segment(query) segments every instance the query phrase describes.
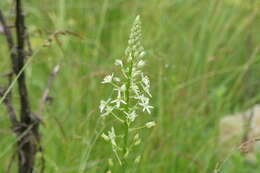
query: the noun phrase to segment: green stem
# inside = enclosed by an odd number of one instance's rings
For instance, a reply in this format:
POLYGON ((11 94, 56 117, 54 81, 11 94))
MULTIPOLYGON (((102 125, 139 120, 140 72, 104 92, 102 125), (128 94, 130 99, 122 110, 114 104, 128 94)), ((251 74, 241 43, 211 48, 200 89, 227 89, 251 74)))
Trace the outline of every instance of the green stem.
POLYGON ((133 131, 139 130, 144 128, 148 128, 145 126, 140 126, 142 127, 138 127, 129 129, 130 132, 133 131))
POLYGON ((127 161, 126 157, 128 151, 127 147, 128 149, 128 141, 129 127, 127 121, 125 121, 125 130, 124 141, 123 156, 122 169, 124 170, 121 172, 125 173, 127 169, 127 161))
POLYGON ((122 123, 123 123, 125 122, 112 112, 111 114, 118 120, 122 123))
MULTIPOLYGON (((122 172, 125 173, 127 169, 127 158, 126 160, 128 149, 128 145, 129 129, 129 124, 127 119, 125 116, 124 129, 124 140, 123 155, 122 172)), ((128 77, 127 81, 126 92, 126 108, 125 108, 127 113, 129 113, 130 109, 129 110, 130 100, 130 87, 131 83, 132 73, 133 62, 131 62, 129 69, 128 77)))

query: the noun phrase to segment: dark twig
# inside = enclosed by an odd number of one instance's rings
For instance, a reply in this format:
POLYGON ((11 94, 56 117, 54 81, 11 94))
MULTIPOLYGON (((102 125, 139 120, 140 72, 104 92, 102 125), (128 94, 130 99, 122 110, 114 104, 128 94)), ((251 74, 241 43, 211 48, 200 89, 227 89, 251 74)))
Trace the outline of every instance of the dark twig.
POLYGON ((0 34, 4 34, 4 30, 1 24, 0 26, 0 34))
MULTIPOLYGON (((10 52, 13 66, 13 72, 5 74, 4 76, 7 76, 9 80, 9 86, 5 88, 0 88, 0 96, 3 97, 4 97, 5 92, 6 92, 8 87, 10 87, 11 87, 12 80, 12 76, 15 68, 16 68, 16 54, 14 50, 14 44, 12 34, 8 27, 6 23, 5 18, 1 10, 0 11, 0 22, 2 26, 4 35, 5 35, 7 42, 8 47, 10 52)), ((19 122, 18 122, 15 110, 12 105, 12 90, 10 90, 6 95, 3 101, 3 102, 5 105, 6 106, 10 121, 12 124, 12 128, 13 130, 16 134, 19 124, 19 122)), ((12 165, 14 161, 15 157, 16 154, 13 154, 10 161, 9 166, 8 164, 7 172, 10 172, 12 165)))
MULTIPOLYGON (((17 125, 18 121, 17 120, 16 113, 12 105, 11 97, 10 93, 9 93, 4 100, 4 103, 6 106, 10 121, 11 121, 13 127, 17 125)), ((6 91, 6 89, 2 87, 0 87, 0 96, 3 97, 3 96, 6 91)))
POLYGON ((14 46, 13 39, 11 32, 9 29, 5 20, 5 18, 1 10, 0 11, 0 19, 2 30, 4 34, 6 37, 9 49, 12 50, 14 46))
POLYGON ((52 32, 48 39, 44 44, 45 48, 46 47, 50 46, 54 39, 55 42, 56 40, 56 42, 59 46, 60 48, 61 46, 61 44, 59 40, 59 36, 64 35, 69 35, 73 36, 82 40, 83 39, 81 35, 75 32, 68 30, 57 30, 59 31, 52 32))
MULTIPOLYGON (((16 55, 14 51, 14 44, 12 34, 8 27, 3 14, 1 10, 0 11, 0 22, 2 26, 4 35, 5 35, 7 42, 8 47, 11 53, 11 57, 13 65, 13 70, 15 67, 16 55)), ((6 105, 8 114, 9 114, 9 118, 12 124, 12 125, 14 129, 18 122, 17 120, 16 113, 12 105, 12 96, 11 89, 9 93, 8 92, 5 99, 4 97, 4 104, 6 105)), ((9 80, 9 86, 7 87, 10 87, 10 85, 12 82, 12 74, 14 73, 9 73, 5 75, 8 76, 9 80)), ((5 92, 6 92, 6 89, 2 88, 0 91, 0 96, 3 97, 5 92)))
MULTIPOLYGON (((24 52, 25 48, 24 47, 26 35, 25 34, 25 25, 23 13, 22 9, 21 0, 16 0, 16 25, 17 49, 17 67, 15 70, 16 75, 22 70, 25 63, 25 56, 24 52)), ((28 93, 27 88, 25 82, 25 74, 23 71, 18 79, 18 86, 20 95, 21 109, 21 121, 27 123, 25 124, 30 124, 30 106, 28 97, 28 93)))
POLYGON ((22 8, 21 0, 16 0, 16 19, 15 23, 17 44, 16 51, 16 59, 17 65, 14 64, 13 68, 16 75, 20 74, 17 80, 18 82, 18 89, 20 97, 21 112, 20 113, 20 127, 18 130, 18 134, 25 134, 18 142, 18 165, 19 173, 30 173, 34 172, 36 154, 38 150, 39 136, 38 128, 40 123, 39 119, 34 115, 31 112, 29 100, 28 92, 26 84, 26 77, 23 68, 25 64, 25 52, 26 34, 26 30, 24 16, 22 8), (29 129, 28 127, 32 127, 29 129))
POLYGON ((1 10, 0 11, 0 21, 3 28, 3 31, 6 38, 9 50, 11 55, 13 69, 13 73, 17 67, 16 62, 17 62, 16 57, 15 48, 12 34, 9 27, 8 26, 5 20, 5 18, 1 10))
MULTIPOLYGON (((6 106, 10 121, 12 124, 13 131, 15 129, 18 123, 18 122, 15 110, 12 105, 12 94, 11 89, 7 94, 3 101, 3 102, 5 105, 6 106)), ((7 88, 1 87, 0 88, 0 96, 3 97, 7 90, 7 88)), ((9 74, 4 75, 8 77, 9 81, 8 87, 10 87, 10 86, 12 82, 12 73, 7 73, 9 74)))
MULTIPOLYGON (((15 12, 16 16, 15 24, 14 26, 16 34, 15 42, 9 27, 6 22, 2 11, 0 11, 0 25, 6 38, 9 50, 12 63, 12 72, 4 75, 5 76, 9 77, 9 85, 6 87, 0 87, 0 95, 1 99, 6 106, 9 117, 13 127, 13 132, 15 132, 17 139, 18 171, 20 173, 32 173, 36 171, 35 166, 35 161, 37 152, 40 152, 41 156, 41 164, 40 173, 44 172, 45 164, 44 155, 42 147, 40 141, 39 126, 41 122, 41 117, 31 112, 29 97, 27 88, 26 83, 26 75, 24 70, 26 62, 26 56, 30 56, 32 51, 31 46, 29 39, 29 35, 26 29, 24 16, 22 8, 22 0, 15 0, 16 4, 15 12), (12 88, 14 81, 12 81, 12 76, 16 74, 16 80, 18 84, 18 90, 20 102, 20 110, 19 119, 17 114, 14 109, 12 103, 12 88)), ((44 110, 49 97, 49 91, 56 76, 59 70, 59 64, 54 69, 50 77, 46 89, 44 90, 39 109, 42 114, 44 110)), ((77 37, 81 37, 76 33, 67 30, 63 31, 57 31, 49 37, 48 41, 43 45, 45 46, 49 45, 53 40, 57 41, 59 35, 72 35, 77 37)), ((13 162, 13 158, 12 156, 8 170, 10 170, 13 162)))
POLYGON ((26 41, 25 39, 27 48, 28 49, 27 52, 26 56, 32 56, 33 51, 32 48, 30 40, 30 36, 27 30, 27 27, 25 30, 26 37, 26 41))
POLYGON ((60 67, 60 65, 56 65, 53 69, 53 70, 49 78, 47 86, 45 89, 41 98, 41 101, 39 111, 41 113, 43 113, 45 109, 45 106, 49 98, 49 92, 54 80, 56 77, 59 71, 60 67))

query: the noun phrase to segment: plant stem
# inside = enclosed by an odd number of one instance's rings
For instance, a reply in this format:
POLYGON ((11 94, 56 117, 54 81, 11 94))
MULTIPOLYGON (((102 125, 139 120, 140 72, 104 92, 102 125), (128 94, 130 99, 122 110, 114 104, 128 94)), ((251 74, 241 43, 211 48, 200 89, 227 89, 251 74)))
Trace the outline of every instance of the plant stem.
POLYGON ((124 141, 123 156, 123 161, 122 165, 123 173, 125 173, 127 169, 127 164, 126 155, 128 151, 127 152, 128 148, 127 150, 128 146, 128 142, 129 128, 127 121, 126 120, 124 124, 125 126, 125 127, 124 131, 125 129, 124 141))
MULTIPOLYGON (((128 117, 125 117, 124 128, 125 133, 124 138, 123 156, 122 172, 125 173, 127 169, 127 160, 126 160, 128 149, 128 145, 129 129, 129 124, 127 118, 128 117)), ((130 64, 128 76, 126 90, 126 108, 125 108, 127 113, 129 113, 130 109, 129 111, 130 99, 130 87, 131 83, 132 73, 133 62, 130 63, 130 64)))

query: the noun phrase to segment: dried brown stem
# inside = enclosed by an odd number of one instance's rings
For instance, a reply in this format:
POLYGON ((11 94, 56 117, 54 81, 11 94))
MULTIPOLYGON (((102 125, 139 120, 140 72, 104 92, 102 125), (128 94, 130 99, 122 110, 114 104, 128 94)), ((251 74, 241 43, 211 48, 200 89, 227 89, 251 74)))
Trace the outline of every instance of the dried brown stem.
MULTIPOLYGON (((5 18, 1 10, 0 11, 0 22, 3 28, 3 32, 6 38, 8 47, 11 53, 11 56, 13 64, 14 64, 16 57, 15 53, 13 52, 14 44, 12 34, 5 20, 5 18)), ((7 93, 5 100, 4 98, 4 103, 6 106, 10 121, 11 121, 13 128, 18 124, 16 113, 12 105, 12 96, 11 89, 9 93, 7 93)), ((12 74, 13 74, 12 72, 5 75, 9 78, 9 87, 12 81, 12 74)), ((3 97, 7 89, 5 88, 0 88, 0 96, 3 97)))
MULTIPOLYGON (((0 97, 4 97, 3 102, 6 106, 10 121, 12 124, 12 128, 15 133, 17 137, 17 150, 16 150, 18 157, 18 173, 31 173, 35 172, 35 161, 37 152, 41 152, 41 161, 42 165, 39 171, 42 172, 44 171, 44 161, 43 150, 41 146, 40 141, 39 126, 41 122, 41 118, 37 115, 33 114, 31 110, 30 103, 26 81, 26 75, 24 69, 26 62, 26 57, 32 53, 31 45, 29 39, 29 35, 27 32, 25 24, 25 20, 22 7, 22 0, 15 0, 16 4, 15 12, 16 14, 16 18, 14 27, 16 36, 15 42, 9 26, 8 26, 4 16, 0 9, 0 25, 6 38, 7 43, 10 54, 12 65, 12 72, 5 75, 3 75, 9 77, 9 85, 6 87, 0 87, 0 97), (15 111, 12 101, 12 76, 17 75, 18 90, 20 102, 20 114, 18 115, 15 111), (19 115, 19 119, 17 118, 19 115)), ((40 113, 43 113, 44 109, 49 97, 49 91, 57 74, 59 70, 59 65, 56 65, 51 74, 46 88, 43 93, 40 104, 40 113)), ((79 37, 77 34, 70 31, 56 31, 49 40, 51 42, 52 39, 56 39, 57 35, 65 35, 67 34, 79 37)), ((13 156, 8 169, 9 171, 11 167, 13 162, 13 156)))
MULTIPOLYGON (((17 125, 18 121, 17 120, 16 113, 12 105, 11 98, 11 97, 10 93, 8 93, 5 98, 3 102, 4 102, 5 106, 6 106, 10 121, 12 124, 13 128, 17 125)), ((0 96, 3 97, 3 96, 6 91, 7 90, 3 87, 0 87, 0 96)))
POLYGON ((21 112, 20 113, 20 122, 22 125, 19 130, 19 134, 23 134, 26 130, 27 131, 25 135, 18 142, 18 161, 19 173, 30 173, 34 172, 35 163, 35 159, 37 151, 38 151, 39 135, 38 129, 40 121, 36 118, 36 116, 31 113, 29 98, 26 83, 26 76, 23 70, 25 63, 25 54, 26 32, 25 23, 21 0, 16 0, 16 18, 15 25, 16 31, 17 47, 16 51, 17 59, 17 66, 13 68, 16 75, 20 74, 19 78, 17 79, 18 83, 18 89, 20 97, 21 112), (29 131, 27 127, 32 127, 29 131))
POLYGON ((6 38, 8 47, 10 52, 11 56, 13 71, 14 73, 16 68, 17 68, 17 63, 16 65, 17 60, 16 56, 15 47, 12 34, 9 27, 6 22, 5 19, 5 18, 1 10, 0 11, 0 21, 2 25, 4 34, 6 38))
POLYGON ((45 106, 48 100, 49 96, 49 92, 54 80, 56 77, 59 71, 60 67, 60 65, 56 65, 53 69, 53 70, 49 78, 47 86, 44 91, 42 96, 39 110, 40 113, 43 113, 45 109, 45 106))

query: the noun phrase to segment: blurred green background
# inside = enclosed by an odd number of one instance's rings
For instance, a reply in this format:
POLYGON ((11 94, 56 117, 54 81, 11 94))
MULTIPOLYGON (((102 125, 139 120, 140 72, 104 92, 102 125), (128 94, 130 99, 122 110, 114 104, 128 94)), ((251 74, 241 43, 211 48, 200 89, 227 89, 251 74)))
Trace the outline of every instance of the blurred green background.
MULTIPOLYGON (((141 162, 130 168, 130 172, 143 173, 213 173, 216 166, 225 159, 221 153, 225 150, 218 143, 219 121, 224 115, 247 109, 260 101, 260 6, 259 0, 125 0, 26 0, 24 4, 27 25, 32 45, 35 52, 33 59, 26 69, 27 79, 33 111, 38 112, 40 99, 53 67, 57 64, 61 64, 61 69, 55 81, 50 94, 53 98, 43 115, 44 123, 41 128, 43 152, 46 162, 45 168, 47 173, 103 173, 107 167, 107 158, 114 157, 109 144, 99 137, 107 125, 111 125, 112 121, 102 121, 99 117, 98 107, 100 100, 106 98, 112 89, 99 84, 104 76, 114 70, 114 60, 122 57, 127 44, 128 37, 133 20, 137 14, 141 15, 144 40, 143 44, 148 53, 146 57, 147 65, 144 70, 151 79, 153 112, 150 118, 157 122, 157 126, 151 130, 142 130, 141 135, 143 140, 139 149, 142 156, 141 162), (70 35, 58 36, 59 44, 55 41, 48 47, 41 46, 50 35, 59 30, 69 30, 81 35, 82 39, 77 38, 70 35)), ((0 172, 5 172, 15 150, 15 138, 10 129, 10 125, 5 108, 2 104, 0 110, 0 172)), ((232 154, 222 166, 221 173, 255 173, 260 171, 260 158, 256 164, 248 164, 239 151, 229 152, 232 154)), ((7 72, 10 67, 10 60, 4 36, 0 34, 0 64, 1 74, 7 72)), ((14 4, 12 0, 0 1, 0 7, 8 18, 9 23, 13 22, 13 16, 12 11, 14 4)), ((6 83, 6 79, 1 76, 0 85, 6 83)), ((16 172, 16 166, 14 162, 11 172, 16 172)), ((18 95, 14 94, 14 99, 18 100, 18 95)))

